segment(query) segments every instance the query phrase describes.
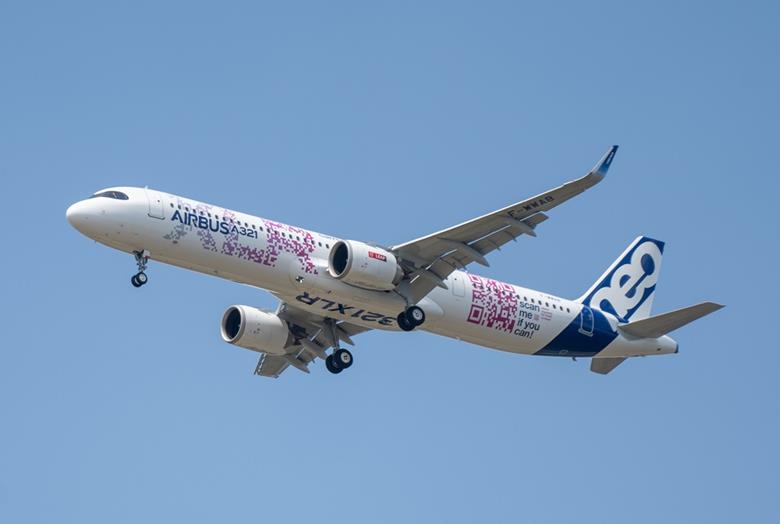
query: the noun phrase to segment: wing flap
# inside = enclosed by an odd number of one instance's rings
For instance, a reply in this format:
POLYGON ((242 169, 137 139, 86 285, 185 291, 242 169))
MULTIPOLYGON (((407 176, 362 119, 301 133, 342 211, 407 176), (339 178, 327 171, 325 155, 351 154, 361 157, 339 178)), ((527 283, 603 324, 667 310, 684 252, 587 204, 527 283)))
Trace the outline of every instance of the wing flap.
POLYGON ((519 224, 506 225, 471 244, 472 247, 484 255, 498 249, 505 244, 524 234, 535 236, 534 230, 536 226, 549 218, 545 213, 538 213, 528 218, 518 222, 519 224), (520 223, 526 228, 521 228, 520 223))
POLYGON ((274 378, 278 378, 283 371, 290 365, 284 357, 275 355, 261 354, 254 372, 255 375, 274 378))
POLYGON ((257 363, 254 375, 277 378, 291 365, 303 372, 309 373, 308 365, 317 358, 326 355, 325 351, 336 343, 330 333, 334 332, 339 340, 352 344, 351 338, 370 329, 359 325, 345 322, 336 322, 332 319, 304 311, 281 300, 275 313, 288 322, 294 340, 286 348, 286 355, 276 355, 262 354, 257 363), (335 330, 328 330, 326 324, 331 321, 335 330))

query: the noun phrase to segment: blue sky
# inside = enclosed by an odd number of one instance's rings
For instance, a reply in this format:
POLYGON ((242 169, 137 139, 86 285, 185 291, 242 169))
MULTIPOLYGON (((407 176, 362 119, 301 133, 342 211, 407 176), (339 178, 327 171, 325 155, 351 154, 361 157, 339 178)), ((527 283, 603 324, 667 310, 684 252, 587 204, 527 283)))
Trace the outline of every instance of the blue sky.
POLYGON ((0 386, 0 520, 7 522, 449 522, 777 522, 778 342, 772 330, 779 286, 777 273, 778 9, 773 2, 538 3, 498 2, 293 3, 141 2, 7 2, 0 6, 0 164, 6 209, 0 386), (146 185, 339 236, 393 245, 527 197, 583 174, 613 142, 622 145, 607 181, 551 213, 536 239, 524 238, 495 255, 481 274, 568 297, 578 297, 637 234, 646 234, 668 242, 654 309, 660 312, 706 300, 723 302, 727 308, 676 333, 680 355, 630 361, 605 378, 588 372, 588 361, 513 356, 422 333, 360 335, 353 369, 335 377, 319 366, 309 377, 291 369, 277 382, 252 376, 256 355, 220 342, 217 322, 228 304, 275 305, 267 293, 155 263, 148 287, 131 288, 132 259, 79 236, 64 220, 66 206, 104 186, 146 185))

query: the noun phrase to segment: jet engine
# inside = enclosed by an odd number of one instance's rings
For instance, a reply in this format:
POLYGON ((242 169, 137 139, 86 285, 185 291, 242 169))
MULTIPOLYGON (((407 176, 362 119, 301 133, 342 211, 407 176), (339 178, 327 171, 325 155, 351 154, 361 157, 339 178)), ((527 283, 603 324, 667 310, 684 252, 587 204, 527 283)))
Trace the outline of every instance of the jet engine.
POLYGON ((287 344, 290 335, 286 322, 273 313, 269 313, 253 307, 242 305, 229 306, 223 315, 221 323, 221 336, 224 341, 254 351, 275 354, 285 354, 284 348, 287 344))
POLYGON ((343 281, 354 286, 371 290, 380 290, 385 291, 394 289, 403 276, 403 271, 393 254, 381 248, 371 246, 361 242, 347 240, 336 242, 331 249, 328 262, 328 272, 332 277, 343 281))

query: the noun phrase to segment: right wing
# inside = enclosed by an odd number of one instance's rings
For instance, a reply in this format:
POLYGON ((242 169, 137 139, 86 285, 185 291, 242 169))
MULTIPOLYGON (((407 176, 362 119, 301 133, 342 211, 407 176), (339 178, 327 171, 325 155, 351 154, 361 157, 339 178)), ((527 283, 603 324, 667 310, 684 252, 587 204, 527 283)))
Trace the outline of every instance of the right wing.
POLYGON ((437 286, 446 288, 444 281, 452 272, 473 262, 488 266, 485 255, 524 234, 536 237, 535 227, 549 217, 543 211, 548 211, 600 182, 607 173, 618 147, 613 145, 596 165, 584 176, 541 194, 463 223, 418 239, 390 248, 405 264, 410 271, 409 288, 406 293, 415 304, 437 286))
POLYGON ((371 329, 362 326, 332 319, 310 313, 281 301, 275 313, 289 324, 292 335, 291 343, 286 346, 286 355, 278 355, 262 354, 254 371, 255 375, 277 378, 291 365, 304 372, 309 373, 308 364, 318 357, 325 359, 327 349, 337 346, 341 341, 353 346, 351 337, 371 329))

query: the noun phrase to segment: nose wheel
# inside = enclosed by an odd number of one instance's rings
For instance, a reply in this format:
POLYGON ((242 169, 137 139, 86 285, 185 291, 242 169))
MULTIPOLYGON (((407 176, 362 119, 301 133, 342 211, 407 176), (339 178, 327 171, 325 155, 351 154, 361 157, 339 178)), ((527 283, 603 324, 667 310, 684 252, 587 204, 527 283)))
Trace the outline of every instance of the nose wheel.
POLYGON ((131 282, 133 286, 137 288, 142 286, 147 283, 148 279, 147 275, 143 272, 139 272, 131 278, 131 282))
POLYGON ((138 272, 131 277, 131 283, 134 287, 138 288, 144 285, 148 282, 148 278, 145 272, 150 254, 146 249, 141 251, 134 251, 133 254, 137 264, 138 272))
POLYGON ((399 327, 404 331, 411 331, 424 323, 426 317, 424 312, 419 306, 411 306, 397 316, 397 322, 399 327))

